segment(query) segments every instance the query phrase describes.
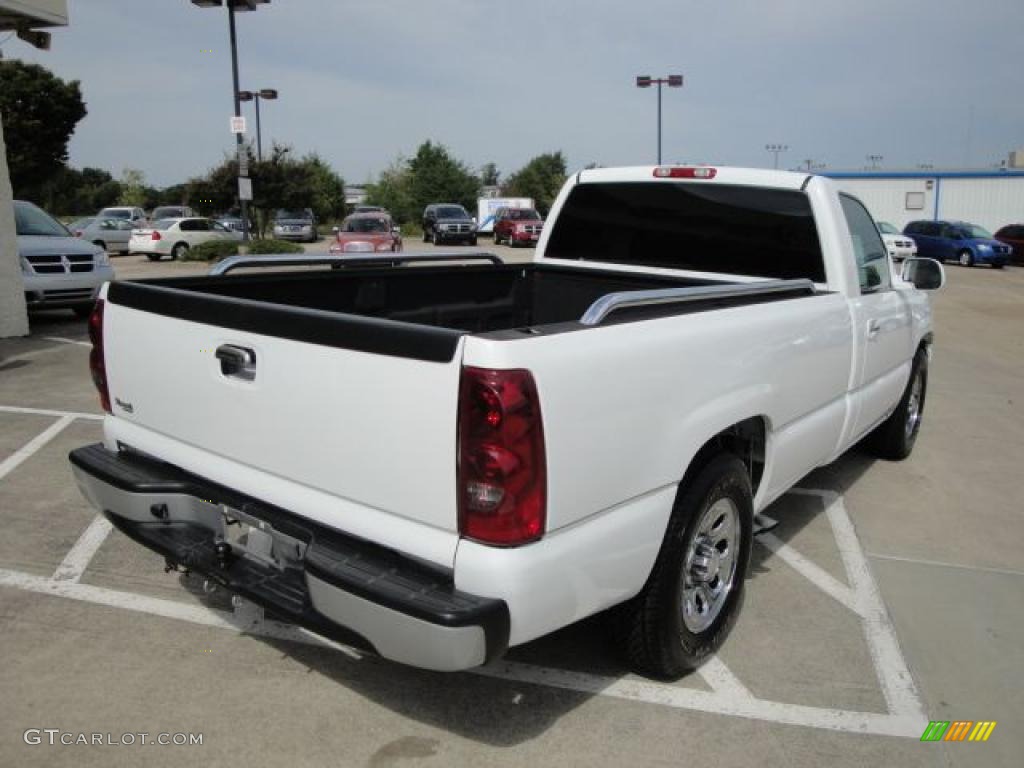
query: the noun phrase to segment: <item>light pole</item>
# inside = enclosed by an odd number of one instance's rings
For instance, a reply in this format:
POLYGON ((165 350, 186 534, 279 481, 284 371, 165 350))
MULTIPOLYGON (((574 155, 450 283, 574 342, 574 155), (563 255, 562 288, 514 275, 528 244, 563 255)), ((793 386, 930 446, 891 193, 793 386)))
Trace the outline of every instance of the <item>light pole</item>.
POLYGON ((667 85, 670 87, 683 87, 683 75, 670 75, 664 78, 653 78, 649 76, 636 76, 636 86, 640 88, 647 88, 655 84, 657 85, 657 164, 660 165, 662 161, 662 96, 661 98, 662 85, 667 85))
POLYGON ((260 111, 260 102, 261 98, 265 100, 276 100, 278 97, 278 91, 274 89, 262 89, 258 91, 239 91, 239 100, 244 102, 255 101, 256 128, 257 136, 257 153, 258 161, 262 162, 261 134, 260 111))
POLYGON ((778 169, 779 165, 779 155, 789 149, 788 145, 782 144, 766 144, 765 149, 774 156, 774 161, 773 165, 774 169, 778 169))
POLYGON ((871 163, 870 170, 878 170, 880 162, 884 159, 882 155, 874 154, 870 154, 865 157, 871 163))
MULTIPOLYGON (((219 7, 227 3, 232 68, 234 113, 235 118, 241 118, 237 46, 235 23, 235 12, 254 11, 258 5, 269 3, 271 0, 191 0, 192 4, 198 7, 205 8, 219 7)), ((248 195, 242 192, 242 179, 248 174, 242 172, 246 165, 241 161, 244 150, 244 142, 242 132, 236 132, 236 140, 239 168, 239 199, 241 215, 243 242, 249 242, 248 204, 248 195)))

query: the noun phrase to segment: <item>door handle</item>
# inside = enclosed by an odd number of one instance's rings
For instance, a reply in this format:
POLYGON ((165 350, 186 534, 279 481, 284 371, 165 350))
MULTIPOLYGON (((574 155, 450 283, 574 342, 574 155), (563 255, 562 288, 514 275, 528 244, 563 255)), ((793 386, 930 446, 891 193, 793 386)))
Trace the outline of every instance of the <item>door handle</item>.
POLYGON ((867 338, 870 342, 876 339, 881 329, 881 323, 878 319, 873 319, 868 322, 867 329, 867 338))
POLYGON ((215 352, 215 356, 220 362, 222 375, 234 377, 247 381, 255 380, 256 373, 256 358, 254 350, 236 345, 225 344, 218 347, 215 352))

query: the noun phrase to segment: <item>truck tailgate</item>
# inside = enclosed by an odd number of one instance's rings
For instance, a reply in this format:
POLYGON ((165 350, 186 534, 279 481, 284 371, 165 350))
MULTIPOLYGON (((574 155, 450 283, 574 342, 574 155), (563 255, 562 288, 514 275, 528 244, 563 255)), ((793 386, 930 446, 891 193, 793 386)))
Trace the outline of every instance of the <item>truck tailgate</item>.
MULTIPOLYGON (((321 503, 302 508, 303 493, 293 493, 285 506, 331 527, 358 535, 372 533, 382 543, 451 567, 458 538, 456 504, 456 422, 462 344, 457 335, 448 338, 450 360, 435 352, 427 357, 367 351, 367 328, 355 329, 363 338, 355 350, 337 337, 301 340, 277 336, 270 328, 277 313, 281 329, 303 323, 302 311, 280 307, 260 308, 259 323, 242 323, 220 296, 177 296, 181 302, 225 304, 218 313, 193 311, 171 304, 150 312, 124 284, 113 285, 107 299, 104 320, 105 355, 113 417, 107 425, 107 435, 167 461, 168 439, 190 450, 174 450, 182 468, 232 488, 256 471, 283 481, 280 487, 319 491, 321 503), (227 347, 251 351, 254 361, 247 372, 216 356, 227 347)), ((230 305, 243 314, 254 311, 232 300, 230 305)), ((372 319, 351 318, 352 322, 381 323, 372 319)), ((251 488, 235 487, 239 492, 255 494, 251 488)))

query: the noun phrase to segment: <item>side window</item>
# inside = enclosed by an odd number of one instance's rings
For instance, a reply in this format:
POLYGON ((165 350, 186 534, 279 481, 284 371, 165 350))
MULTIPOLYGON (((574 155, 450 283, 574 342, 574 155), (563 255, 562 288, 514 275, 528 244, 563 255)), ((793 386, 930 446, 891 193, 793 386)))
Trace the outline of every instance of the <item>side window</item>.
POLYGON ((904 228, 904 233, 909 235, 918 234, 922 234, 921 227, 919 223, 915 222, 911 222, 904 228))
POLYGON ((862 294, 890 289, 891 285, 891 277, 887 251, 883 241, 867 209, 858 200, 841 194, 840 199, 851 236, 858 269, 862 294))
POLYGON ((193 231, 210 231, 210 224, 209 220, 205 219, 193 219, 193 231))
POLYGON ((180 222, 179 227, 181 231, 197 231, 198 227, 195 225, 197 224, 196 220, 184 220, 180 222))
POLYGON ((933 222, 929 222, 922 225, 922 231, 921 233, 927 236, 939 236, 940 228, 938 224, 933 222))

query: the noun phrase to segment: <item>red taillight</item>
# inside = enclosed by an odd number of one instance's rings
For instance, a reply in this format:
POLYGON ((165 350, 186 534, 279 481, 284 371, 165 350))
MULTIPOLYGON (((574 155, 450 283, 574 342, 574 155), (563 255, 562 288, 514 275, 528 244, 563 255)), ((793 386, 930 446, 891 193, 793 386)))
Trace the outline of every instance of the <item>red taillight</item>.
POLYGON ((106 412, 111 413, 109 393, 105 367, 103 331, 104 302, 101 298, 96 303, 88 321, 88 328, 90 340, 92 344, 89 361, 92 378, 99 393, 102 407, 106 412))
POLYGON ((494 370, 464 367, 461 376, 458 429, 458 505, 460 534, 484 543, 507 546, 519 545, 538 539, 543 535, 546 521, 546 471, 543 427, 539 399, 532 375, 527 370, 494 370))
POLYGON ((657 178, 682 178, 713 179, 716 175, 718 169, 710 167, 669 167, 661 166, 654 169, 653 175, 657 178))
POLYGON ((156 241, 158 241, 162 239, 162 238, 161 234, 157 231, 154 230, 151 234, 151 240, 156 241))

